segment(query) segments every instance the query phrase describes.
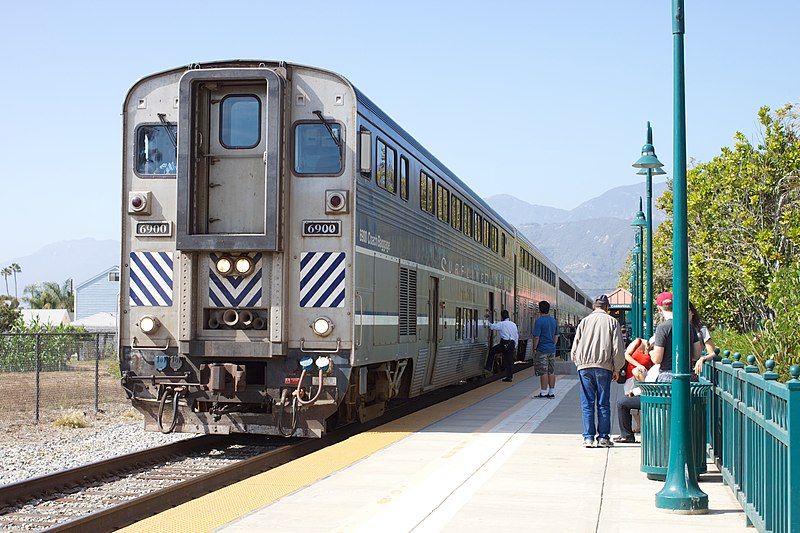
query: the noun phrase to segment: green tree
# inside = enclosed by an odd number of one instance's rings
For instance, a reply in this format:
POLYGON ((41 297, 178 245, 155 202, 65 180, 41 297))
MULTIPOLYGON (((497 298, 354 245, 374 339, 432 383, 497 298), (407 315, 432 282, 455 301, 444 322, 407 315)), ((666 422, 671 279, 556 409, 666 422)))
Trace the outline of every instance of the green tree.
POLYGON ((23 299, 34 309, 66 309, 73 312, 74 300, 72 296, 71 287, 71 280, 68 279, 61 285, 55 282, 50 282, 38 283, 30 285, 25 288, 24 293, 29 295, 23 299))
MULTIPOLYGON (((758 142, 753 142, 737 131, 733 147, 724 147, 717 156, 690 169, 687 176, 690 297, 708 323, 729 325, 740 331, 749 331, 774 318, 776 310, 769 304, 770 285, 780 270, 794 260, 800 240, 800 123, 795 106, 787 105, 773 112, 766 106, 759 110, 758 117, 761 128, 758 142)), ((654 275, 656 289, 671 287, 672 224, 670 219, 660 225, 654 237, 655 262, 654 275)), ((657 206, 672 214, 672 192, 668 190, 658 200, 657 206)))
POLYGON ((0 299, 0 333, 10 332, 14 326, 21 326, 22 321, 21 314, 18 308, 19 304, 18 300, 9 296, 2 296, 0 299))

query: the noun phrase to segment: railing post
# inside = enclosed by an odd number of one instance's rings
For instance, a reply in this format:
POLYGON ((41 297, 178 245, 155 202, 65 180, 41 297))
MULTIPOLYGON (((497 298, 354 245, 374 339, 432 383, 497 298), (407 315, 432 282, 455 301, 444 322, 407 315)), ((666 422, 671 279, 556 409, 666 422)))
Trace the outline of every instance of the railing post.
POLYGON ((791 533, 800 533, 800 367, 793 365, 790 369, 791 380, 785 383, 789 391, 787 406, 788 454, 787 490, 789 499, 787 513, 788 511, 787 523, 791 533))
POLYGON ((40 343, 41 335, 37 332, 35 335, 35 423, 38 424, 40 419, 40 383, 41 361, 41 348, 40 343))
POLYGON ((96 333, 95 336, 95 399, 95 413, 99 412, 99 372, 100 350, 100 333, 96 333))
MULTIPOLYGON (((776 494, 780 494, 780 490, 776 490, 775 483, 781 477, 775 473, 776 449, 768 432, 764 432, 763 444, 764 448, 764 504, 763 509, 766 511, 763 516, 765 528, 771 530, 777 517, 768 515, 768 510, 781 510, 780 502, 775 505, 776 494)), ((765 402, 763 415, 767 420, 771 420, 773 416, 772 412, 773 406, 769 390, 771 384, 766 382, 775 382, 778 378, 778 374, 774 372, 775 361, 771 358, 764 362, 766 370, 763 374, 765 382, 765 402)), ((790 415, 791 402, 787 402, 787 415, 790 415)), ((785 475, 790 476, 792 470, 788 470, 785 475)), ((792 484, 791 478, 787 477, 788 484, 792 484)), ((792 427, 787 418, 787 428, 792 427)), ((786 455, 791 456, 791 448, 786 455)), ((788 432, 791 437, 791 429, 788 432)), ((790 513, 790 510, 785 510, 790 513)))

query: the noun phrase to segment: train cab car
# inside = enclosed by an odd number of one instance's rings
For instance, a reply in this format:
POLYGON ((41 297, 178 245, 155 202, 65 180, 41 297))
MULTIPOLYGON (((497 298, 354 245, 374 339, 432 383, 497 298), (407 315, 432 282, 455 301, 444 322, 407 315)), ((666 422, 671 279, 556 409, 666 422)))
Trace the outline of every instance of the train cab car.
POLYGON ((226 61, 178 68, 146 77, 131 87, 123 106, 122 282, 120 332, 121 381, 134 407, 144 413, 146 429, 200 433, 254 433, 318 437, 337 424, 368 419, 382 414, 391 398, 405 398, 480 375, 492 337, 488 325, 505 309, 520 311, 543 297, 556 298, 557 271, 527 258, 521 275, 522 252, 535 253, 504 220, 438 160, 342 76, 326 70, 281 62, 226 61))

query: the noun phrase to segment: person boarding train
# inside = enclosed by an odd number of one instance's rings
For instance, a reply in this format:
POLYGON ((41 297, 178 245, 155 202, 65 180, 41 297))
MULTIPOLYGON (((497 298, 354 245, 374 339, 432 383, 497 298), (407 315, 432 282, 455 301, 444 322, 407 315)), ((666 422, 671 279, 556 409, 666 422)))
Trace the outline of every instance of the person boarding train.
POLYGON ((485 368, 488 372, 492 371, 497 352, 502 354, 502 364, 505 372, 505 376, 501 381, 511 382, 513 377, 513 367, 515 350, 519 340, 519 333, 516 324, 511 320, 507 310, 502 310, 501 315, 502 321, 489 324, 489 328, 494 331, 498 331, 500 335, 500 341, 490 349, 486 363, 485 368))

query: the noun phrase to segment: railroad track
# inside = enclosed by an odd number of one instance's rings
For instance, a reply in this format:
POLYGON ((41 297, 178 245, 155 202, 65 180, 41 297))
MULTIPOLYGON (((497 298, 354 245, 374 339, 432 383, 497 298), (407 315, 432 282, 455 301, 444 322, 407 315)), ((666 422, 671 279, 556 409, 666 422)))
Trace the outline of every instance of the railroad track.
MULTIPOLYGON (((500 378, 496 376, 434 391, 387 411, 383 416, 362 424, 344 426, 320 439, 289 439, 259 436, 208 436, 198 437, 5 486, 0 487, 0 530, 46 530, 55 532, 108 531, 119 528, 293 460, 373 428, 469 391, 500 378)), ((531 366, 526 364, 516 366, 515 371, 531 366)))

